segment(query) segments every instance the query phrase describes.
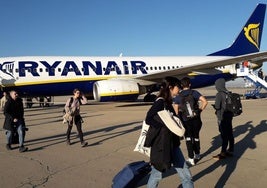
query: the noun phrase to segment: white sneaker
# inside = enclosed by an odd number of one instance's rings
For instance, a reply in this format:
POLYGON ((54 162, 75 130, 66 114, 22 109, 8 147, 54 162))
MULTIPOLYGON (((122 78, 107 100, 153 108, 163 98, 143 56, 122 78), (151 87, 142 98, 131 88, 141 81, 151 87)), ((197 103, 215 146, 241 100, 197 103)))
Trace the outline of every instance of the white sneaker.
POLYGON ((190 158, 187 160, 187 163, 193 166, 195 165, 195 163, 194 159, 190 158))
POLYGON ((201 157, 200 154, 195 154, 195 155, 194 159, 199 160, 200 160, 201 157))

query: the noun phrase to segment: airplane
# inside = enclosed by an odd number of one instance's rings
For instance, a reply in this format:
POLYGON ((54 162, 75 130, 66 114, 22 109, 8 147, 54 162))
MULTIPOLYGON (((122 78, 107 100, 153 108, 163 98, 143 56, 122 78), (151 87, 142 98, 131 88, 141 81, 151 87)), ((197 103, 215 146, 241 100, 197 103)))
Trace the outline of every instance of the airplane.
POLYGON ((267 51, 263 52, 259 51, 261 42, 266 8, 266 4, 258 4, 236 39, 230 47, 224 49, 210 54, 206 56, 178 56, 130 57, 121 56, 115 57, 88 57, 42 56, 8 57, 0 58, 0 81, 1 91, 9 91, 13 89, 19 92, 21 96, 50 96, 71 95, 74 88, 78 88, 85 93, 88 98, 93 98, 97 101, 133 101, 137 99, 140 94, 147 94, 146 100, 150 100, 150 94, 155 91, 159 90, 159 83, 167 76, 173 76, 180 78, 187 76, 191 77, 192 88, 199 88, 213 85, 218 78, 224 78, 228 81, 236 78, 237 68, 241 66, 248 61, 251 69, 256 69, 262 66, 263 62, 267 60, 267 51))

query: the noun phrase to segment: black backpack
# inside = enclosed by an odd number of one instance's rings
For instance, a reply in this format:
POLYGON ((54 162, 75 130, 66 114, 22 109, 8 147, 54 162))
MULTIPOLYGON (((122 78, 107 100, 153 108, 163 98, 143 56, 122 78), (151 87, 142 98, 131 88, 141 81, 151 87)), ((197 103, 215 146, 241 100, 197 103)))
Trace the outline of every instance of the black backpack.
POLYGON ((193 95, 193 90, 189 90, 191 91, 186 95, 182 91, 179 95, 181 96, 181 107, 180 107, 182 115, 183 120, 188 120, 196 117, 199 116, 199 109, 198 100, 195 99, 193 95))
POLYGON ((232 112, 233 114, 233 116, 237 116, 241 114, 242 112, 242 105, 240 95, 236 93, 228 92, 224 92, 226 93, 225 108, 225 112, 232 112))

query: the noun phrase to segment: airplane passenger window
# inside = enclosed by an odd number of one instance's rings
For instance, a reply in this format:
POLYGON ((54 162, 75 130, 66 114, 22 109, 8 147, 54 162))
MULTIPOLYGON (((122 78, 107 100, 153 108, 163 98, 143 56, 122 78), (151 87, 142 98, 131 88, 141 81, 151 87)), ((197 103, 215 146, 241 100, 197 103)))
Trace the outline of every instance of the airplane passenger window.
POLYGON ((154 67, 155 70, 157 70, 157 67, 154 67))
POLYGON ((159 67, 159 70, 161 70, 161 67, 159 67))
POLYGON ((58 68, 58 72, 61 72, 61 68, 58 68))
POLYGON ((43 72, 43 69, 41 68, 38 70, 41 72, 43 72))
POLYGON ((168 66, 168 71, 170 68, 170 66, 168 66))
POLYGON ((166 68, 167 67, 163 66, 163 70, 166 70, 166 68))
POLYGON ((150 70, 153 70, 153 67, 150 67, 150 70))

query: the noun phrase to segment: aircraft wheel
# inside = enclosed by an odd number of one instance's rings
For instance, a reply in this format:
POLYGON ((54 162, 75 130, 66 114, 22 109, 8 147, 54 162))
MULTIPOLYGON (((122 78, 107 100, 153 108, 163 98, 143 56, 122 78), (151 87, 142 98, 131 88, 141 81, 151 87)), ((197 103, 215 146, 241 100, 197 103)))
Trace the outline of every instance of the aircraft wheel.
POLYGON ((147 94, 144 98, 144 102, 154 102, 155 101, 157 96, 153 94, 147 94))

